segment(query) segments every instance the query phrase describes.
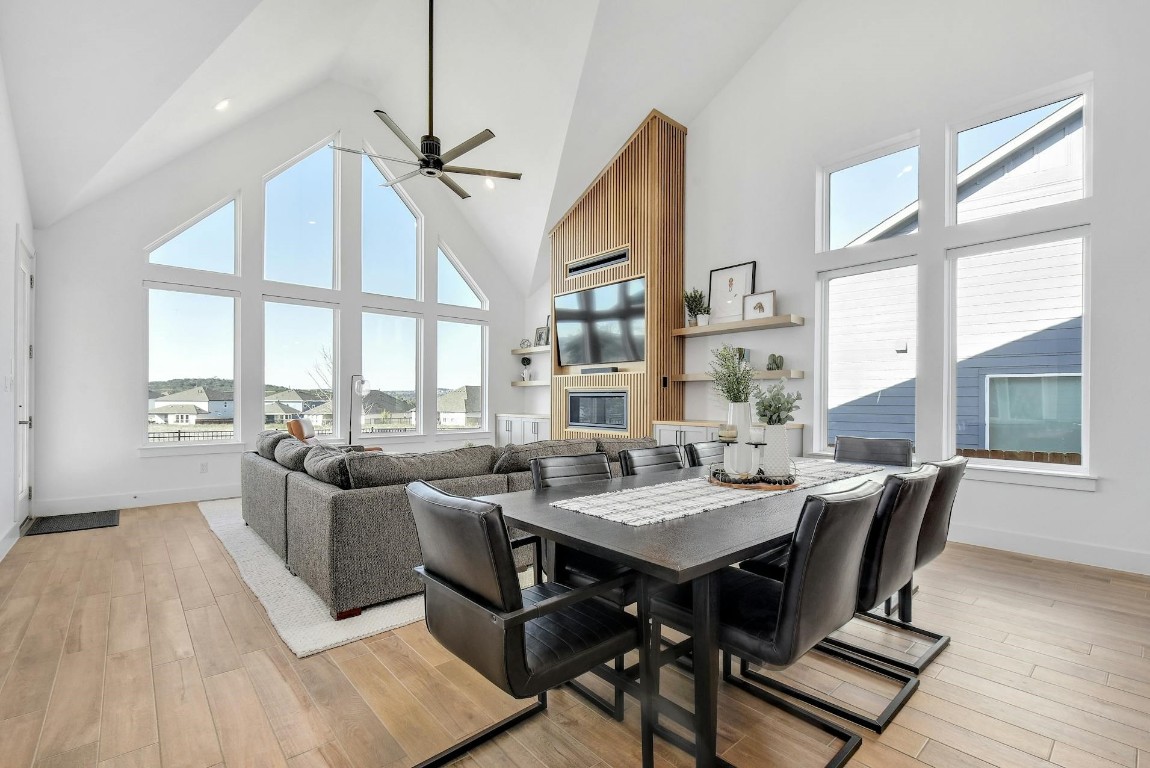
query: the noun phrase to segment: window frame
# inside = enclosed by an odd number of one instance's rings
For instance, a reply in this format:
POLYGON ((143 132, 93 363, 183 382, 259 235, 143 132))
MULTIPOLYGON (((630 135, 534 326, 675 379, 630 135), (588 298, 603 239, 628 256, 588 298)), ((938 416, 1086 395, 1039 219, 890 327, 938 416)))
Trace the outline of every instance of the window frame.
POLYGON ((957 264, 962 258, 1080 238, 1082 242, 1082 345, 1081 349, 1082 405, 1082 461, 1080 465, 1059 464, 984 458, 970 458, 968 466, 975 469, 1021 470, 1033 473, 1091 477, 1091 343, 1092 320, 1091 305, 1091 225, 1075 225, 1062 228, 947 249, 945 253, 945 321, 944 352, 945 376, 944 441, 952 455, 957 452, 957 402, 956 381, 958 364, 957 279, 957 264))
POLYGON ((1043 209, 1055 210, 1078 204, 1093 197, 1093 172, 1094 90, 1092 77, 1085 76, 1067 80, 1051 86, 1033 91, 1023 96, 1000 102, 989 109, 974 116, 947 124, 945 139, 944 227, 948 229, 968 226, 995 219, 1005 219, 1043 209), (958 135, 968 130, 1011 117, 1076 96, 1083 96, 1083 194, 1081 199, 1051 204, 986 218, 958 223, 958 135))
MULTIPOLYGON (((320 437, 321 441, 340 442, 347 439, 348 435, 340 431, 341 423, 347 415, 343 413, 343 403, 341 395, 341 311, 345 306, 338 300, 326 301, 269 294, 265 292, 260 296, 261 306, 261 333, 263 352, 260 368, 261 372, 261 390, 266 398, 267 376, 267 312, 266 307, 267 303, 286 304, 326 309, 332 310, 332 358, 333 362, 332 385, 332 435, 320 437)), ((266 418, 260 422, 266 426, 266 418)))
POLYGON ((150 311, 152 290, 226 297, 233 299, 233 434, 231 440, 181 440, 173 445, 155 444, 150 440, 149 420, 145 418, 142 430, 141 451, 154 452, 171 452, 179 448, 209 449, 243 444, 243 436, 241 432, 242 416, 241 383, 239 374, 242 357, 241 352, 242 335, 241 331, 242 305, 241 291, 158 281, 145 279, 142 284, 143 296, 143 321, 140 325, 143 336, 144 372, 142 391, 143 411, 147 414, 150 389, 151 335, 150 311))
POLYGON ((436 298, 435 302, 439 307, 443 307, 471 312, 488 312, 490 307, 488 298, 448 245, 441 239, 437 241, 436 254, 436 298), (441 251, 460 277, 480 301, 480 307, 468 307, 464 305, 445 303, 439 299, 439 281, 438 256, 441 251))
POLYGON ((216 279, 225 278, 233 278, 238 279, 242 277, 241 234, 241 226, 242 216, 240 191, 235 192, 213 204, 196 215, 145 246, 143 250, 145 269, 166 270, 176 270, 172 274, 191 274, 211 277, 216 279), (233 271, 227 272, 151 262, 152 253, 205 220, 229 204, 233 202, 233 271))
POLYGON ((481 328, 481 385, 483 393, 483 405, 479 427, 473 429, 442 430, 439 425, 437 395, 435 406, 435 434, 439 436, 459 434, 472 435, 491 431, 490 426, 490 363, 489 359, 490 341, 490 324, 487 320, 455 315, 436 314, 434 318, 436 323, 436 377, 434 389, 437 393, 440 385, 438 377, 439 371, 438 360, 440 340, 439 324, 444 322, 477 326, 481 328))
MULTIPOLYGON (((871 242, 856 246, 831 247, 830 221, 831 217, 831 187, 830 178, 832 174, 914 147, 919 147, 919 169, 922 163, 921 140, 921 131, 914 130, 871 145, 844 156, 833 162, 821 164, 816 167, 815 190, 816 199, 815 254, 840 253, 854 250, 871 245, 871 242)), ((917 175, 918 185, 918 202, 922 200, 922 175, 920 171, 917 175)), ((899 240, 919 234, 915 232, 900 236, 899 240)))
MULTIPOLYGON (((369 314, 411 318, 416 321, 415 390, 416 399, 415 408, 416 417, 413 431, 391 434, 376 434, 372 432, 369 436, 363 432, 363 418, 362 407, 358 408, 360 417, 358 421, 352 420, 354 427, 353 439, 408 440, 426 436, 423 402, 424 362, 426 356, 425 343, 426 314, 392 309, 381 309, 365 306, 360 310, 360 371, 365 370, 365 347, 362 340, 363 319, 369 314)), ((378 389, 373 384, 373 390, 378 389)))
MULTIPOLYGON (((913 266, 918 270, 916 277, 921 292, 921 267, 919 255, 913 254, 821 271, 816 274, 816 293, 815 328, 816 350, 815 356, 814 397, 815 406, 811 424, 815 431, 811 441, 813 452, 817 454, 833 453, 835 447, 826 443, 829 424, 829 381, 830 283, 834 279, 913 266)), ((918 444, 917 383, 921 378, 916 369, 916 398, 915 443, 918 444)), ((916 295, 916 346, 922 344, 917 332, 921 322, 916 295)))
MULTIPOLYGON (((361 196, 360 204, 359 239, 360 237, 359 262, 360 284, 357 289, 363 297, 365 306, 370 303, 367 297, 373 297, 377 300, 422 303, 427 301, 427 291, 425 245, 425 218, 421 210, 402 186, 396 185, 390 187, 416 220, 416 289, 414 298, 409 298, 377 293, 367 290, 363 282, 363 222, 364 204, 361 196)), ((387 181, 394 181, 398 177, 377 158, 364 155, 387 181)), ((374 154, 381 154, 374 149, 370 143, 363 141, 364 151, 374 154)), ((363 167, 361 163, 359 167, 361 174, 363 167)))

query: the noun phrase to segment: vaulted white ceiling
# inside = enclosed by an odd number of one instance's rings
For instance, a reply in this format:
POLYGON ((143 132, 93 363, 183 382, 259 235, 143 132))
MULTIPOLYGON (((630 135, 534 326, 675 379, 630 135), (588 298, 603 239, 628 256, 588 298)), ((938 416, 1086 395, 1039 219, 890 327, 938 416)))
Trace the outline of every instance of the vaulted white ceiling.
MULTIPOLYGON (((426 1, 414 0, 199 0, 193 3, 158 3, 153 0, 6 0, 0 4, 0 47, 34 221, 41 229, 328 78, 367 91, 416 139, 426 131, 426 1), (227 112, 212 109, 224 97, 231 100, 227 112)), ((449 147, 487 127, 498 137, 465 157, 465 164, 524 172, 523 182, 499 182, 491 192, 472 179, 463 181, 474 197, 456 204, 523 290, 544 278, 546 231, 586 186, 648 111, 656 107, 683 123, 692 120, 800 0, 440 0, 436 8, 436 132, 449 147)), ((385 154, 407 154, 381 123, 373 148, 385 154)))

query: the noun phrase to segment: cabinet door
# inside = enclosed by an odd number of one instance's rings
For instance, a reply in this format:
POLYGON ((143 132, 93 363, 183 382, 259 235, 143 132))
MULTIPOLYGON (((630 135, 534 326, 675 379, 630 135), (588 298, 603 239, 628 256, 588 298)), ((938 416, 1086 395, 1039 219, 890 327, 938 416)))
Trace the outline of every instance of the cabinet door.
POLYGON ((525 422, 525 431, 524 442, 532 443, 550 439, 550 419, 532 419, 525 422))
POLYGON ((657 445, 679 445, 679 428, 671 425, 655 425, 654 430, 654 435, 657 445))
POLYGON ((680 428, 680 444, 684 446, 693 443, 709 441, 709 431, 707 427, 695 426, 684 426, 680 428))
POLYGON ((518 444, 522 444, 529 441, 528 430, 526 426, 526 420, 521 418, 515 418, 511 420, 511 442, 518 444))
POLYGON ((497 417, 497 428, 495 438, 497 446, 504 446, 512 443, 513 421, 515 420, 505 417, 497 417))

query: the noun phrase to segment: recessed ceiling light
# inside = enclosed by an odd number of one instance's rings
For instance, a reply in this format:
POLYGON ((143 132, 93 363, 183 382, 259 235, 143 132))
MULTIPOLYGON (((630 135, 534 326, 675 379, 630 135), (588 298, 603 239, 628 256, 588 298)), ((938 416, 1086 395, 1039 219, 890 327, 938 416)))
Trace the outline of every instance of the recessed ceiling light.
POLYGON ((230 99, 224 99, 214 104, 214 109, 217 111, 222 112, 227 110, 230 104, 230 99))
POLYGON ((489 177, 485 179, 485 184, 488 190, 495 189, 496 185, 494 179, 489 177))

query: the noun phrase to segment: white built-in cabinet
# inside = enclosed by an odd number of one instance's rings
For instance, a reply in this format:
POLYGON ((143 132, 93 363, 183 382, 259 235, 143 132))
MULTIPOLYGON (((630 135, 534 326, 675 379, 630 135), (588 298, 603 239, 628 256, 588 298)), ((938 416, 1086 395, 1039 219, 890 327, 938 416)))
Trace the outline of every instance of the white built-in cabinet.
MULTIPOLYGON (((692 443, 718 440, 719 422, 695 421, 656 421, 653 428, 653 435, 658 445, 674 445, 685 446, 692 443)), ((787 424, 787 438, 789 455, 793 458, 803 456, 803 424, 787 424)))
POLYGON ((547 415, 531 414, 496 414, 496 446, 502 446, 513 444, 524 444, 550 439, 551 429, 550 419, 547 415))

